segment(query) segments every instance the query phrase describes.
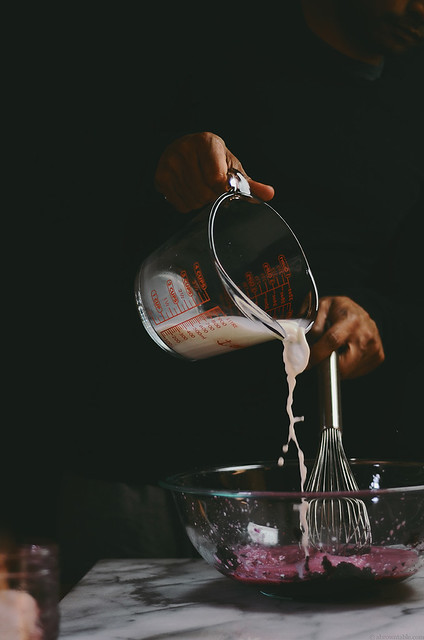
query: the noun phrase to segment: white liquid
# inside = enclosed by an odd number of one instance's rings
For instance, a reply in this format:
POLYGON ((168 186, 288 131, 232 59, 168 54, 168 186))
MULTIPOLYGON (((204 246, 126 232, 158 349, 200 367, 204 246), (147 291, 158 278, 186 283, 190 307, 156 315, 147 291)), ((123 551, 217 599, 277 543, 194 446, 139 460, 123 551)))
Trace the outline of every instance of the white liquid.
POLYGON ((201 359, 243 348, 275 339, 275 334, 270 331, 261 323, 239 316, 216 315, 205 313, 193 317, 178 324, 165 322, 159 333, 162 339, 168 346, 181 355, 193 359, 201 359))
MULTIPOLYGON (((307 468, 304 461, 304 455, 298 441, 295 429, 295 422, 303 421, 303 417, 295 417, 293 413, 293 395, 296 382, 296 376, 304 371, 308 363, 310 351, 303 326, 291 321, 281 322, 287 337, 283 339, 283 360, 287 377, 288 393, 286 408, 289 419, 289 432, 287 442, 282 446, 283 453, 287 453, 291 440, 295 443, 298 455, 300 475, 300 488, 303 493, 307 474, 307 468)), ((302 537, 301 544, 305 552, 305 556, 309 556, 309 530, 307 520, 308 503, 303 497, 299 509, 299 516, 302 533, 302 537)), ((284 458, 282 455, 277 462, 281 467, 284 463, 284 458)))
MULTIPOLYGON (((309 346, 307 342, 304 328, 300 325, 292 321, 281 322, 287 337, 283 339, 283 359, 287 378, 288 390, 288 394, 286 407, 289 419, 289 431, 287 443, 282 447, 283 453, 287 453, 290 441, 294 442, 297 448, 301 478, 301 491, 303 491, 307 473, 307 469, 304 462, 304 455, 299 445, 296 434, 295 427, 296 422, 303 421, 303 417, 295 417, 293 413, 293 395, 296 384, 296 377, 305 370, 308 363, 310 351, 309 346)), ((280 466, 284 464, 284 459, 281 455, 278 462, 280 466)))

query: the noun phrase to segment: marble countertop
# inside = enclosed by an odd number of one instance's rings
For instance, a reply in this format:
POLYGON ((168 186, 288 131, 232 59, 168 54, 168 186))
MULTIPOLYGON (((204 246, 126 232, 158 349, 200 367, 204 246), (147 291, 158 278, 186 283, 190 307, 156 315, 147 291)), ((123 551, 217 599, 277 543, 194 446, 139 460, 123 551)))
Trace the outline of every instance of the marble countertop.
POLYGON ((157 560, 122 559, 100 561, 61 602, 61 623, 60 640, 159 640, 163 639, 264 640, 292 639, 305 640, 424 640, 424 571, 403 582, 387 586, 371 596, 359 596, 355 601, 341 602, 318 602, 275 599, 263 595, 255 588, 234 582, 220 574, 201 559, 163 559, 157 560))

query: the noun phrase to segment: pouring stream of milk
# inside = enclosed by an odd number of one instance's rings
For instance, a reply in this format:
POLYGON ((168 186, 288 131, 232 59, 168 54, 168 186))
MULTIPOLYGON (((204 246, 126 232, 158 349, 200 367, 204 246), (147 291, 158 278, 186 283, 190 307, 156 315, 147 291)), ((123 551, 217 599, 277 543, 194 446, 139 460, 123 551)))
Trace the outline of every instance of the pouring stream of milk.
MULTIPOLYGON (((300 474, 300 488, 303 493, 304 487, 307 474, 307 468, 304 461, 304 455, 297 438, 295 428, 295 423, 303 420, 303 417, 295 417, 293 413, 293 394, 296 383, 296 376, 304 371, 308 363, 310 351, 307 341, 304 328, 295 321, 287 320, 279 321, 284 331, 285 336, 281 338, 283 343, 283 359, 286 372, 288 388, 288 394, 286 407, 289 419, 289 429, 288 438, 286 444, 282 446, 283 453, 287 453, 290 441, 294 442, 296 446, 298 455, 300 474)), ((309 555, 308 546, 308 528, 307 517, 308 503, 303 497, 299 509, 299 515, 302 532, 302 539, 301 544, 305 551, 305 555, 309 555)), ((282 455, 277 462, 281 467, 284 463, 284 458, 282 455)))
MULTIPOLYGON (((287 453, 290 441, 294 442, 297 448, 301 475, 301 490, 304 491, 304 483, 306 479, 307 469, 304 462, 304 456, 297 439, 294 424, 299 421, 303 421, 303 417, 295 417, 293 413, 293 395, 296 382, 296 376, 303 372, 308 363, 310 350, 306 338, 304 328, 294 321, 285 320, 280 322, 286 335, 282 340, 283 344, 283 359, 286 372, 288 387, 288 394, 286 407, 289 418, 289 433, 287 442, 283 447, 283 453, 287 453)), ((280 466, 284 464, 284 458, 280 457, 278 463, 280 466)))

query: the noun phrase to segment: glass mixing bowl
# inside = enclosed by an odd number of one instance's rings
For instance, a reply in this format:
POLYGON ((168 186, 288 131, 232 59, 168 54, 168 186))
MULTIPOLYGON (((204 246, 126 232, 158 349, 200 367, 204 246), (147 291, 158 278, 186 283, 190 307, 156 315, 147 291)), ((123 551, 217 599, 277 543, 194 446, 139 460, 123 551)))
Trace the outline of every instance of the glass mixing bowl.
POLYGON ((177 474, 161 482, 161 486, 172 491, 180 515, 189 538, 200 555, 221 573, 241 583, 257 585, 263 593, 276 596, 339 595, 358 588, 373 587, 404 580, 417 572, 424 563, 424 463, 412 462, 405 463, 350 460, 351 467, 360 490, 354 493, 301 493, 298 462, 287 462, 281 467, 274 462, 263 462, 239 466, 218 467, 177 474), (372 535, 372 545, 366 549, 344 548, 342 556, 311 547, 305 531, 308 527, 308 506, 311 499, 337 501, 349 498, 363 501, 368 513, 372 535))

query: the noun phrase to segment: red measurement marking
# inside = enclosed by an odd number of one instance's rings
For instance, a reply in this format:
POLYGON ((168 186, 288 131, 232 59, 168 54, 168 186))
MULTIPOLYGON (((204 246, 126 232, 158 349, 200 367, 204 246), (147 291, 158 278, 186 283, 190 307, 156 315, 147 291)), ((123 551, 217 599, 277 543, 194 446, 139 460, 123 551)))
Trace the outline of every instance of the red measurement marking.
POLYGON ((224 313, 219 306, 213 308, 189 319, 167 328, 159 333, 166 344, 171 347, 181 343, 189 339, 196 339, 204 340, 207 334, 230 324, 234 326, 234 321, 231 321, 224 313))
POLYGON ((175 290, 171 279, 168 279, 167 282, 167 287, 172 300, 174 303, 174 304, 178 305, 179 300, 175 292, 175 290))
POLYGON ((162 307, 156 290, 152 290, 151 292, 151 296, 153 301, 153 303, 158 313, 162 314, 162 307))
POLYGON ((293 299, 293 294, 290 283, 291 273, 287 259, 284 254, 279 254, 277 260, 277 264, 272 267, 268 261, 262 264, 262 272, 255 274, 250 271, 245 273, 245 280, 243 287, 246 293, 250 298, 257 305, 275 318, 290 318, 293 312, 291 303, 293 299))
POLYGON ((272 287, 275 283, 277 277, 274 268, 273 270, 269 264, 269 263, 266 262, 262 264, 264 271, 266 277, 271 285, 272 287))
POLYGON ((178 290, 171 279, 167 279, 166 283, 169 296, 165 296, 160 300, 156 290, 152 290, 151 294, 155 308, 159 315, 151 317, 154 324, 159 325, 183 314, 210 301, 210 298, 206 289, 206 284, 199 266, 196 275, 196 279, 193 278, 192 283, 189 282, 188 275, 184 269, 180 272, 183 288, 180 283, 178 290), (201 278, 201 283, 198 282, 201 278))
POLYGON ((189 297, 193 297, 193 291, 189 282, 187 273, 184 269, 180 274, 183 280, 184 286, 189 297))
POLYGON ((197 262, 193 264, 193 268, 197 279, 200 286, 203 290, 206 290, 207 286, 203 273, 198 262, 197 262))
POLYGON ((283 272, 289 277, 291 274, 287 259, 286 259, 285 255, 281 254, 278 257, 279 262, 283 269, 283 272))
POLYGON ((254 296, 257 294, 258 288, 255 281, 255 277, 253 276, 252 272, 246 272, 245 275, 247 283, 247 284, 252 295, 254 296))

